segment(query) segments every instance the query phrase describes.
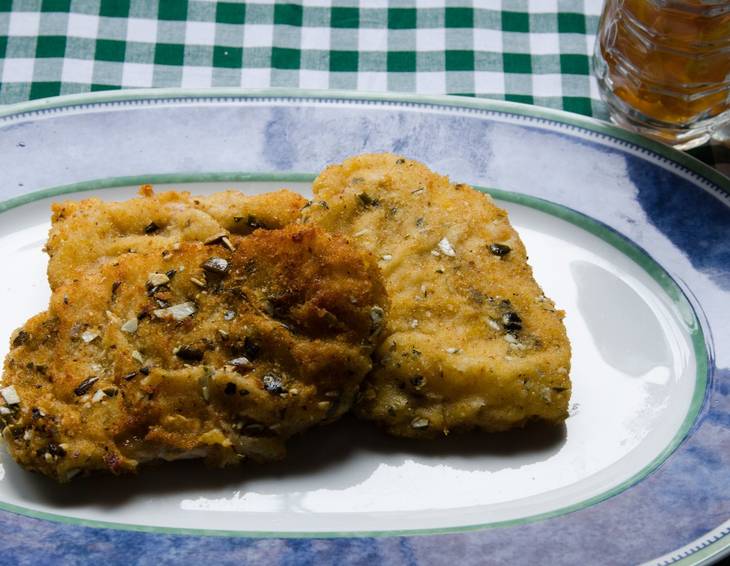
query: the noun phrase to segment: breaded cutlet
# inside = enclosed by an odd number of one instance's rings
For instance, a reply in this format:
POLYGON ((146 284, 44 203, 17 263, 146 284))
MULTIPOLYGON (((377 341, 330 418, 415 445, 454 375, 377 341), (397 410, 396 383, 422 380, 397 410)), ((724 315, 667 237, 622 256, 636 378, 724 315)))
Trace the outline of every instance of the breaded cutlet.
POLYGON ((49 256, 48 277, 52 289, 73 279, 90 265, 103 259, 131 252, 141 253, 169 251, 176 244, 183 241, 207 241, 224 236, 248 234, 259 228, 276 229, 295 222, 306 200, 298 194, 285 190, 259 195, 246 195, 233 189, 206 196, 193 196, 187 192, 166 192, 155 194, 149 184, 140 188, 140 197, 121 202, 106 202, 96 198, 52 204, 52 224, 46 247, 49 256))
POLYGON ((264 461, 282 458, 286 439, 318 423, 333 421, 349 409, 361 381, 371 368, 371 354, 387 315, 388 303, 382 279, 373 256, 314 226, 292 226, 275 230, 258 230, 247 236, 231 236, 228 243, 183 242, 164 257, 156 251, 126 254, 99 262, 77 275, 75 283, 61 284, 53 292, 49 310, 34 317, 11 336, 11 349, 5 361, 0 406, 4 439, 13 458, 24 467, 63 481, 98 469, 117 474, 134 470, 146 461, 204 457, 213 465, 227 465, 246 459, 264 461))
POLYGON ((564 315, 542 291, 528 266, 525 248, 504 210, 496 206, 490 197, 464 184, 454 184, 415 161, 387 153, 356 156, 324 170, 313 183, 314 199, 303 211, 302 222, 346 235, 379 258, 391 304, 383 342, 374 355, 374 369, 365 382, 362 397, 355 410, 361 416, 378 422, 392 434, 409 437, 432 437, 475 428, 498 432, 536 420, 559 423, 567 417, 570 394, 570 346, 562 319, 564 315))

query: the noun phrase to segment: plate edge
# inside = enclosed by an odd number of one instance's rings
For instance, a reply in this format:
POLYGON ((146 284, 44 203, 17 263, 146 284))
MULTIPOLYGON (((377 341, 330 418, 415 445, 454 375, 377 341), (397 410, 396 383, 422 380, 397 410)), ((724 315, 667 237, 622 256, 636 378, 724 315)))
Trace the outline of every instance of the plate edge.
POLYGON ((251 89, 236 87, 215 87, 204 89, 171 88, 126 89, 75 94, 45 98, 13 104, 0 109, 0 121, 15 118, 34 113, 48 114, 53 111, 88 105, 110 103, 161 102, 166 99, 175 100, 219 99, 284 98, 295 99, 361 101, 395 103, 427 104, 497 112, 550 120, 599 133, 636 145, 684 167, 693 173, 710 181, 726 195, 730 197, 730 178, 696 158, 638 134, 625 130, 607 122, 590 117, 551 108, 500 100, 449 95, 425 95, 409 93, 281 88, 251 89))

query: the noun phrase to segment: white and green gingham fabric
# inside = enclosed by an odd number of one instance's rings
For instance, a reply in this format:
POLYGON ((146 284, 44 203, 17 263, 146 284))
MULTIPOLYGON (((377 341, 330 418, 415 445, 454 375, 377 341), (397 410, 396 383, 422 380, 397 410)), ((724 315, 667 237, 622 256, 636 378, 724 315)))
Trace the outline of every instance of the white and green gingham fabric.
MULTIPOLYGON (((0 105, 49 96, 121 88, 239 86, 249 88, 284 87, 394 91, 475 96, 530 103, 605 118, 606 112, 591 74, 590 62, 602 0, 402 0, 278 2, 271 0, 217 2, 205 0, 0 0, 0 105)), ((730 175, 730 147, 715 144, 695 151, 695 155, 730 175)))

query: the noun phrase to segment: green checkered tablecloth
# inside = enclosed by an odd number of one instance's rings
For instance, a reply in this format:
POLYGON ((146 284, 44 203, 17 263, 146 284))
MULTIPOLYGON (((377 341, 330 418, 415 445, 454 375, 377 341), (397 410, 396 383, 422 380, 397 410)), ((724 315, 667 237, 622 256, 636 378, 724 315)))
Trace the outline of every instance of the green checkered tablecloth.
MULTIPOLYGON (((602 0, 399 0, 345 1, 313 0, 297 3, 258 0, 244 3, 184 0, 0 0, 0 105, 57 95, 121 88, 237 86, 252 88, 284 87, 348 89, 476 96, 537 104, 606 119, 606 111, 590 73, 590 61, 602 0)), ((730 147, 717 145, 697 149, 694 154, 730 175, 730 147)))

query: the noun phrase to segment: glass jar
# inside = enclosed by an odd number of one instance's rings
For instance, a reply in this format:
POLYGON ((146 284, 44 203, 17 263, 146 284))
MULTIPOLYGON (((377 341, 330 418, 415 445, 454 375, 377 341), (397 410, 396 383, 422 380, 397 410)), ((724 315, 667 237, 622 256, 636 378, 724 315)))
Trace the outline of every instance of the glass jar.
POLYGON ((594 69, 603 99, 608 105, 612 120, 621 125, 682 149, 689 149, 705 142, 730 119, 730 0, 606 0, 600 22, 594 57, 594 69))

